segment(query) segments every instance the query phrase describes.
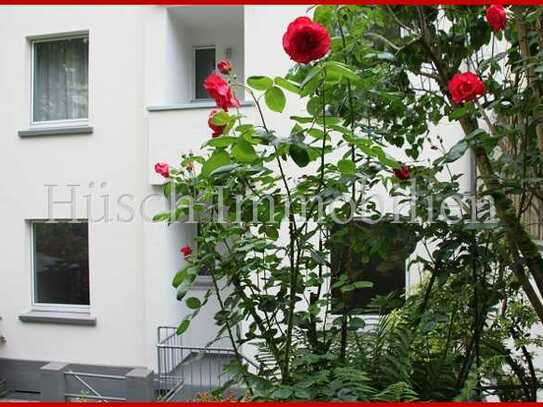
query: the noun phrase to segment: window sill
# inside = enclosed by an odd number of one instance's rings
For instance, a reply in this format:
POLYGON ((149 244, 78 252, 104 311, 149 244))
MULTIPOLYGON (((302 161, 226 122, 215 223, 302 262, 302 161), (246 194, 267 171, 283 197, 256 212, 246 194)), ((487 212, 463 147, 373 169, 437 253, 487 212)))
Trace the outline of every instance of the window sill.
POLYGON ((89 313, 73 313, 67 312, 45 311, 40 311, 32 310, 32 311, 19 315, 19 320, 23 322, 34 323, 42 323, 57 324, 83 326, 96 326, 96 318, 89 313))
MULTIPOLYGON (((214 101, 194 101, 196 102, 174 104, 168 105, 163 105, 149 106, 145 109, 150 112, 168 111, 183 110, 189 110, 208 109, 218 107, 214 101)), ((251 101, 241 101, 240 104, 241 107, 249 107, 255 104, 251 101)))
POLYGON ((87 135, 93 133, 93 127, 87 126, 64 126, 62 127, 52 127, 32 128, 25 130, 20 130, 18 133, 19 137, 23 138, 30 137, 53 136, 74 135, 87 135))

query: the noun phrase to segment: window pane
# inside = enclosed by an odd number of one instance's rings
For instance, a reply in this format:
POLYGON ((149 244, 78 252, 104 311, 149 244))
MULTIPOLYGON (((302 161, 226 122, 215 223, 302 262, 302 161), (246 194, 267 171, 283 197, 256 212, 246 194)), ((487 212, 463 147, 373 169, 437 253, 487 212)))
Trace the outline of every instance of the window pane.
POLYGON ((33 122, 88 118, 88 38, 75 38, 34 43, 34 73, 33 96, 33 122))
POLYGON ((208 48, 204 49, 195 49, 195 99, 209 99, 209 96, 203 87, 203 83, 207 76, 212 73, 215 69, 215 48, 208 48))
POLYGON ((34 252, 34 285, 35 289, 34 298, 34 303, 54 304, 89 305, 88 231, 88 224, 83 223, 33 223, 34 252))
POLYGON ((333 232, 331 254, 332 278, 332 284, 342 275, 348 275, 351 282, 368 281, 373 283, 373 288, 361 288, 343 293, 338 289, 331 290, 335 301, 333 312, 340 312, 339 302, 346 303, 348 310, 365 308, 377 296, 385 296, 392 293, 402 294, 405 290, 406 266, 406 260, 415 248, 416 243, 414 234, 403 224, 384 223, 368 224, 362 221, 353 221, 350 225, 337 225, 333 232), (352 247, 351 257, 347 251, 348 246, 352 247))

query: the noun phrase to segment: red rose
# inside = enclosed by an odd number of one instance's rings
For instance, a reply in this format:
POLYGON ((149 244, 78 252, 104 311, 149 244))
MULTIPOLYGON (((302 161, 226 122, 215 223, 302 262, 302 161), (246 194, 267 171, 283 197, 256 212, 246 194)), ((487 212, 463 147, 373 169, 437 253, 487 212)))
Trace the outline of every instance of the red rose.
POLYGON ((286 32, 283 37, 283 47, 285 51, 290 57, 294 61, 299 63, 306 64, 310 62, 321 58, 329 52, 331 41, 329 34, 323 26, 313 21, 307 17, 299 17, 289 24, 286 32))
POLYGON ((214 117, 219 111, 215 109, 210 112, 208 120, 208 125, 213 132, 211 137, 215 138, 223 134, 223 133, 225 126, 223 125, 218 125, 212 122, 214 117))
POLYGON ((409 167, 406 165, 404 164, 403 163, 399 169, 394 169, 393 172, 396 177, 400 180, 407 180, 410 178, 410 174, 409 167))
POLYGON ((154 168, 155 172, 161 175, 166 178, 168 178, 170 174, 169 173, 169 167, 167 163, 156 163, 154 168))
POLYGON ((230 87, 226 81, 216 74, 212 73, 205 79, 204 84, 204 88, 207 92, 215 101, 219 107, 226 111, 231 107, 240 107, 240 103, 233 95, 230 87))
POLYGON ((192 250, 190 246, 188 245, 184 245, 180 250, 181 253, 186 257, 190 256, 192 254, 192 250))
POLYGON ((481 79, 475 74, 471 72, 467 72, 465 73, 458 73, 453 76, 448 85, 448 89, 454 103, 457 104, 474 100, 479 96, 484 94, 485 90, 485 86, 481 79))
POLYGON ((486 10, 486 19, 493 31, 498 32, 506 28, 507 17, 505 10, 502 5, 490 5, 486 10))
POLYGON ((218 61, 217 66, 219 72, 226 75, 230 73, 233 67, 230 61, 226 59, 222 59, 218 61))

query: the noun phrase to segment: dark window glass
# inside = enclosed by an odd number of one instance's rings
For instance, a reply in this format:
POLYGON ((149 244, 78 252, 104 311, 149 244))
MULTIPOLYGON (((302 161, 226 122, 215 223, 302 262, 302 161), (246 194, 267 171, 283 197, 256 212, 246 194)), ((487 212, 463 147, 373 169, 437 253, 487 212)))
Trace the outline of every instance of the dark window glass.
POLYGON ((34 43, 34 72, 33 95, 33 122, 61 120, 88 119, 88 38, 72 38, 67 39, 39 42, 34 43))
POLYGON ((355 309, 362 313, 374 313, 367 309, 368 304, 378 296, 384 296, 394 293, 402 296, 405 290, 406 268, 406 260, 415 248, 416 242, 413 235, 404 224, 383 223, 375 224, 369 224, 362 221, 355 221, 345 225, 337 225, 332 232, 331 262, 332 268, 332 283, 336 282, 341 275, 347 275, 350 282, 367 281, 374 283, 372 288, 359 288, 344 293, 336 288, 331 291, 334 299, 333 312, 340 312, 342 302, 351 310, 355 309), (352 247, 350 252, 347 247, 352 247))
POLYGON ((34 260, 34 302, 44 304, 89 305, 88 231, 88 226, 87 222, 75 223, 33 223, 34 260))
POLYGON ((195 99, 209 99, 209 96, 203 87, 203 83, 207 76, 212 73, 215 69, 215 48, 204 48, 200 49, 195 49, 195 99))

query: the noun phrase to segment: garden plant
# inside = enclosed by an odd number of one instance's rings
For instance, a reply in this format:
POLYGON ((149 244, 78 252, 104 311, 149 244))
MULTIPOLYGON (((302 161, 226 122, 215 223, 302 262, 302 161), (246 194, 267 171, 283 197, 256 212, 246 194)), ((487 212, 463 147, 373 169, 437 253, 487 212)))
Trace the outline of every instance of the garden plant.
POLYGON ((293 20, 278 43, 296 64, 284 77, 251 76, 242 84, 232 73, 231 62, 223 60, 203 84, 218 106, 209 116, 210 135, 201 155, 186 154, 175 168, 159 162, 155 170, 165 177, 164 193, 174 204, 172 210, 155 216, 156 221, 177 222, 198 219, 197 247, 183 246, 186 264, 173 281, 178 297, 192 312, 179 323, 178 334, 183 334, 213 295, 220 307, 215 316, 219 337, 228 337, 237 359, 227 368, 236 376, 231 385, 245 387, 247 400, 479 400, 492 395, 502 400, 535 400, 541 377, 533 358, 543 343, 533 328, 543 321, 543 261, 527 216, 543 200, 543 10, 539 7, 467 6, 348 6, 315 6, 308 15, 293 20), (397 229, 383 227, 380 234, 360 226, 363 220, 370 224, 400 224, 409 268, 420 271, 420 281, 405 292, 375 297, 362 309, 353 305, 352 297, 366 295, 374 283, 353 270, 354 258, 367 265, 376 255, 385 258, 396 254, 397 229), (452 207, 444 202, 465 193, 462 180, 469 175, 452 170, 455 161, 471 156, 478 172, 471 185, 472 198, 452 207), (201 298, 190 296, 191 285, 203 269, 212 275, 213 287, 201 298), (253 103, 260 120, 253 122, 241 114, 236 94, 245 94, 253 103), (268 112, 282 113, 291 124, 288 135, 269 127, 268 112), (377 203, 376 189, 410 209, 397 214, 377 203), (460 141, 450 149, 436 125, 450 122, 460 141), (292 116, 286 109, 287 98, 306 105, 306 116, 292 116), (247 347, 255 349, 260 370, 249 369, 242 355, 247 347), (368 324, 367 312, 381 315, 374 324, 368 324), (445 216, 432 208, 446 208, 445 216))

